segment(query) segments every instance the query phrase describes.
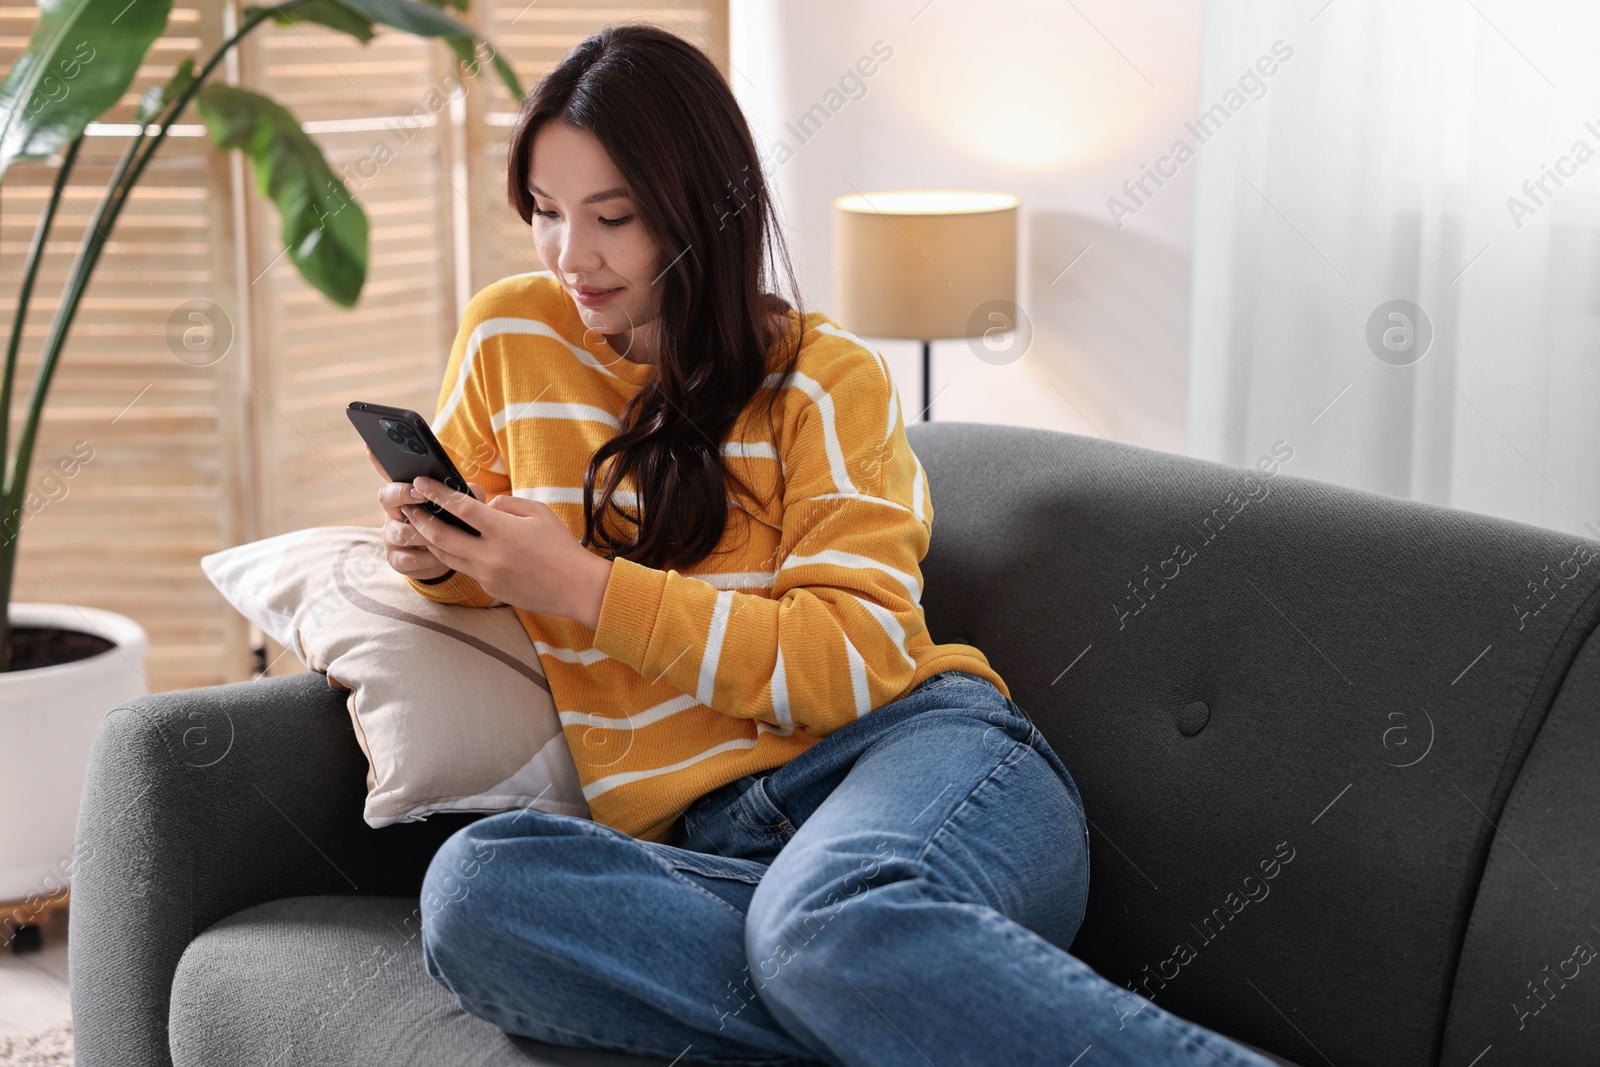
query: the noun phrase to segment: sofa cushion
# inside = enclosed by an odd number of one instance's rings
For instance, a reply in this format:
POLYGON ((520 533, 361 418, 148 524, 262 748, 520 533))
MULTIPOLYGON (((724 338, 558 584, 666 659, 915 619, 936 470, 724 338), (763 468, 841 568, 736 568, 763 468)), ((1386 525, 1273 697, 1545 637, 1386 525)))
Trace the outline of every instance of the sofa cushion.
POLYGON ((216 923, 192 941, 179 962, 172 989, 169 1025, 174 1067, 256 1063, 300 1067, 432 1067, 444 1063, 466 1067, 664 1067, 667 1061, 560 1047, 505 1034, 494 1025, 464 1011, 451 994, 424 970, 419 937, 420 910, 416 899, 366 896, 304 896, 275 900, 240 911, 216 923))
MULTIPOLYGON (((216 923, 193 941, 180 961, 171 993, 170 1036, 174 1067, 243 1063, 304 1067, 400 1067, 446 1063, 459 1067, 661 1067, 669 1061, 560 1047, 502 1033, 496 1026, 464 1011, 446 989, 425 972, 418 939, 418 901, 409 898, 357 896, 304 896, 276 900, 246 909, 216 923)), ((1297 1065, 1257 1049, 1282 1067, 1297 1065)))
POLYGON ((349 692, 347 703, 355 735, 368 761, 364 818, 375 829, 447 812, 488 813, 527 807, 586 818, 590 813, 538 653, 512 607, 472 608, 427 600, 387 564, 380 530, 371 527, 325 526, 298 530, 228 548, 201 558, 201 568, 230 604, 314 670, 323 672, 328 685, 349 692))

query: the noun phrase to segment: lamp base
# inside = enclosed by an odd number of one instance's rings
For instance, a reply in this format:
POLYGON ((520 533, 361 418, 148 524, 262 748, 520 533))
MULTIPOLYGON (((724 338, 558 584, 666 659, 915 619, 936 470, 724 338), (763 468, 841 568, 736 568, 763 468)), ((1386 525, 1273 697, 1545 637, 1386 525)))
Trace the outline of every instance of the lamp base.
POLYGON ((921 421, 931 421, 931 406, 932 402, 931 379, 931 341, 926 340, 922 341, 922 391, 923 407, 921 415, 921 421))

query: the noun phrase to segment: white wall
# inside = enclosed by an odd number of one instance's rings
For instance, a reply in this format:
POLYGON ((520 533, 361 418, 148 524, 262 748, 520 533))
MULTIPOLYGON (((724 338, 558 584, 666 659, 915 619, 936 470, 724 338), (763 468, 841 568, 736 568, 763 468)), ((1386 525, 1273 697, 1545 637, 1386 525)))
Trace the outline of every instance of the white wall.
MULTIPOLYGON (((945 187, 995 189, 1020 196, 1018 302, 1033 321, 1034 339, 1024 358, 1003 367, 982 362, 959 340, 937 342, 934 351, 934 418, 1041 426, 1183 453, 1186 433, 1192 163, 1158 189, 1117 227, 1106 202, 1172 147, 1196 111, 1200 33, 1200 0, 842 0, 731 0, 731 79, 761 149, 784 218, 805 300, 832 314, 831 201, 837 195, 878 189, 945 187), (786 126, 818 103, 833 107, 828 122, 806 142, 786 126), (839 81, 879 41, 878 52, 893 51, 859 89, 839 81)), ((892 363, 908 419, 920 409, 920 346, 913 341, 874 341, 892 363)))

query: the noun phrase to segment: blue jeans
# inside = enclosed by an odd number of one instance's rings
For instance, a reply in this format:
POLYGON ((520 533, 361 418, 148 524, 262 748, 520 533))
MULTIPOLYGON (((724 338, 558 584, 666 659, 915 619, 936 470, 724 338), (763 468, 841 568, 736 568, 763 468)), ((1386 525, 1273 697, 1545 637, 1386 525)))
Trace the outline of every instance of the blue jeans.
POLYGON ((1093 1046, 1087 1065, 1272 1067, 1256 1054, 1097 975, 1067 951, 1086 910, 1090 846, 1079 793, 1059 758, 1023 711, 983 678, 948 670, 824 738, 783 767, 728 783, 695 800, 675 826, 672 844, 646 842, 591 820, 524 809, 487 816, 454 833, 433 857, 422 890, 422 944, 426 969, 469 1011, 507 1031, 563 1046, 624 1051, 681 1063, 923 1066, 1067 1064, 1093 1046))

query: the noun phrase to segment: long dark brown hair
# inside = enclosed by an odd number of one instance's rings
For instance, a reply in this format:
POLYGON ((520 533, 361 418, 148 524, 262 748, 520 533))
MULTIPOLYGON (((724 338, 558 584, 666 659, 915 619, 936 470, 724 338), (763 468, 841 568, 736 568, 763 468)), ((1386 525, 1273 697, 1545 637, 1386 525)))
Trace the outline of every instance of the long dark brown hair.
MULTIPOLYGON (((684 569, 712 554, 727 527, 729 480, 753 500, 749 486, 725 468, 722 447, 743 410, 762 389, 769 352, 781 335, 770 324, 772 311, 805 313, 750 130, 732 92, 711 60, 691 42, 648 24, 609 25, 578 44, 527 94, 510 140, 507 196, 526 224, 535 203, 529 187, 533 138, 546 121, 557 120, 594 135, 624 178, 642 223, 661 248, 658 370, 622 410, 620 431, 591 456, 584 477, 584 545, 652 567, 684 569), (767 292, 773 262, 784 265, 794 303, 767 292), (611 500, 618 485, 631 473, 638 507, 631 514, 611 500), (621 533, 598 520, 608 510, 620 518, 621 533)), ((793 347, 782 360, 778 387, 767 391, 766 416, 770 430, 775 398, 788 383, 799 351, 799 330, 793 347)))

